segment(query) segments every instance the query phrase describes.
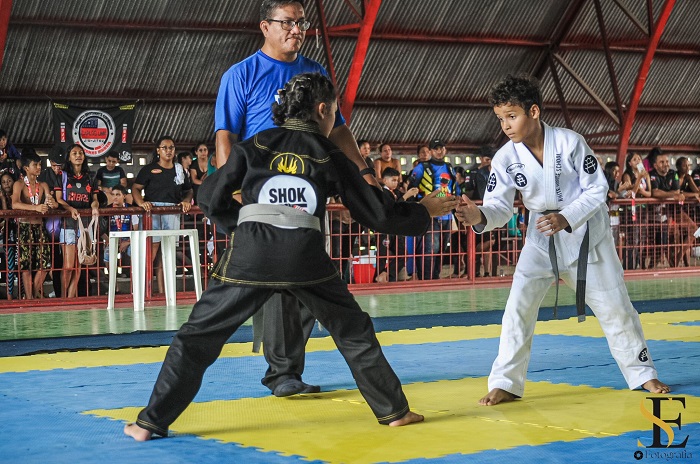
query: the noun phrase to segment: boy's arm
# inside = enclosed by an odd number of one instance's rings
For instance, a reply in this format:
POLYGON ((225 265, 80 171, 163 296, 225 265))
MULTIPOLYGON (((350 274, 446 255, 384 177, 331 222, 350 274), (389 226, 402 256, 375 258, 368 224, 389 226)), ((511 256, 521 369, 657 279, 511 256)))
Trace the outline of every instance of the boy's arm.
POLYGON ((24 187, 24 183, 19 180, 14 182, 13 186, 12 201, 12 209, 22 210, 37 211, 35 205, 27 204, 22 201, 21 196, 22 188, 24 187))
POLYGON ((582 191, 581 195, 562 209, 561 214, 566 220, 571 230, 577 229, 586 223, 598 210, 606 202, 608 187, 603 171, 594 154, 583 138, 579 134, 577 142, 573 148, 572 161, 579 177, 579 185, 582 191))
POLYGON ((48 212, 48 206, 43 203, 36 205, 29 203, 24 202, 21 197, 22 190, 24 187, 24 181, 19 180, 14 183, 13 187, 12 204, 12 209, 31 211, 36 211, 42 213, 48 212))
POLYGON ((473 230, 477 233, 481 233, 490 231, 496 228, 504 226, 512 218, 513 212, 513 205, 516 193, 516 189, 511 178, 507 173, 507 164, 500 162, 502 158, 495 157, 492 162, 490 174, 486 183, 483 204, 479 208, 483 217, 481 217, 479 222, 473 226, 473 230))
POLYGON ((57 203, 54 199, 52 195, 52 192, 47 182, 41 182, 40 186, 41 185, 44 191, 44 194, 45 202, 48 206, 48 207, 53 209, 58 207, 57 203))

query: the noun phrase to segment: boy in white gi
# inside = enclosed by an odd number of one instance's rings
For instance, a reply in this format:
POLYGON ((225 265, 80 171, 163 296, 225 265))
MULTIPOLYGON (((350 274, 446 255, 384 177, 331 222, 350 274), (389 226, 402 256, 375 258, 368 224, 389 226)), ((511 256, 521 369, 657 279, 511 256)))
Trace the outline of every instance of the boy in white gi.
POLYGON ((541 121, 541 97, 538 84, 527 76, 508 76, 491 90, 489 100, 504 132, 511 139, 494 156, 483 205, 478 207, 464 195, 456 216, 477 233, 484 233, 505 225, 511 217, 515 192, 520 191, 525 205, 531 213, 526 241, 516 268, 502 323, 499 350, 488 380, 489 393, 478 402, 483 405, 493 405, 523 397, 533 333, 540 305, 552 283, 560 276, 571 288, 576 288, 579 320, 583 319, 584 299, 600 322, 611 351, 630 389, 641 387, 653 393, 668 393, 671 389, 659 380, 646 344, 638 314, 631 304, 623 278, 623 271, 615 250, 605 201, 608 187, 599 163, 581 135, 567 129, 551 127, 541 121), (579 253, 588 259, 579 260, 579 253))

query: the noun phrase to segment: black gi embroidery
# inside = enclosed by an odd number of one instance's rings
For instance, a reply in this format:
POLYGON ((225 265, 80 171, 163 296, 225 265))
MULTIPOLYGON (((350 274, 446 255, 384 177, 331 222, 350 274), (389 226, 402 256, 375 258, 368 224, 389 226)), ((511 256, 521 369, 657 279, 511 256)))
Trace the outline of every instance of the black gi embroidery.
POLYGON ((494 173, 491 173, 487 184, 487 190, 488 192, 492 192, 496 187, 497 181, 496 182, 496 177, 494 173))
POLYGON ((593 174, 595 173, 597 169, 599 164, 597 159, 592 155, 591 156, 590 154, 585 157, 583 165, 584 171, 588 174, 593 174))
POLYGON ((638 356, 639 361, 644 362, 649 361, 647 348, 644 348, 640 353, 638 356))
POLYGON ((521 173, 517 173, 514 178, 516 185, 520 188, 524 188, 527 184, 527 180, 525 175, 521 173))

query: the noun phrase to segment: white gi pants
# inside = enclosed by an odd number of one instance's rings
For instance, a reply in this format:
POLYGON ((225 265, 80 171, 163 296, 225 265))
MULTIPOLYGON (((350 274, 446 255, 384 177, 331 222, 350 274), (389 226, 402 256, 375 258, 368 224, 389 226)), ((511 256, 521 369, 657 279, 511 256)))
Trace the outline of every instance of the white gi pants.
MULTIPOLYGON (((599 259, 593 263, 588 263, 585 301, 596 316, 606 337, 610 350, 631 390, 658 376, 647 348, 639 316, 631 304, 623 278, 623 272, 611 236, 602 240, 595 248, 599 259)), ((488 382, 489 391, 495 388, 500 388, 519 397, 523 396, 527 370, 531 352, 532 339, 539 309, 543 299, 554 281, 554 276, 548 252, 526 242, 516 267, 511 290, 503 317, 498 356, 494 362, 488 382)), ((565 267, 558 252, 560 276, 569 287, 576 289, 577 262, 565 267)))

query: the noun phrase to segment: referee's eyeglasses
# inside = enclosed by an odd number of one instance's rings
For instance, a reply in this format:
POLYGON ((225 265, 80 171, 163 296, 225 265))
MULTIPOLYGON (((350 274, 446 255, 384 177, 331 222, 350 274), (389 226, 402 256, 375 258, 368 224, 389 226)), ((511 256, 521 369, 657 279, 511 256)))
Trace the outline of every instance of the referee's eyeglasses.
POLYGON ((307 31, 310 27, 310 22, 305 19, 301 19, 297 21, 291 20, 266 19, 267 22, 276 22, 280 23, 283 30, 287 31, 291 31, 295 25, 302 31, 307 31))

